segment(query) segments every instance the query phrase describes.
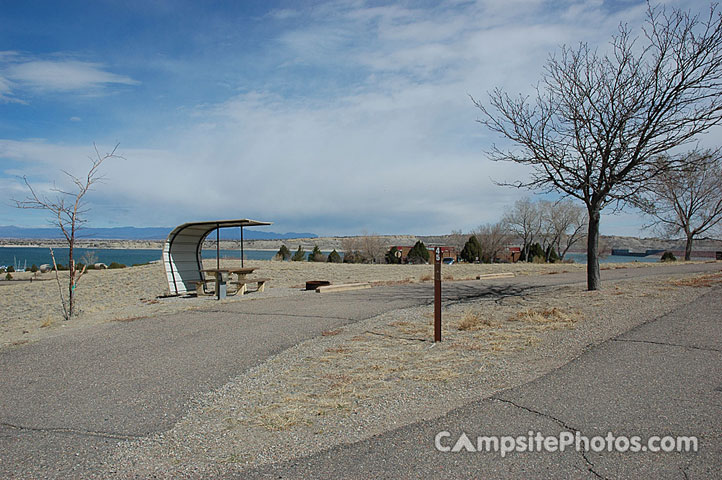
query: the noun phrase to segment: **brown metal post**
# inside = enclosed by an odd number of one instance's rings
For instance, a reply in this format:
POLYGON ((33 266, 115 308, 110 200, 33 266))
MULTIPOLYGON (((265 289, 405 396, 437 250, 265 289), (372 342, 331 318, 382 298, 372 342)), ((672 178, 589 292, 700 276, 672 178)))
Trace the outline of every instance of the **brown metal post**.
POLYGON ((243 231, 243 227, 241 224, 240 229, 240 242, 241 264, 241 268, 245 267, 244 266, 244 244, 243 231))
POLYGON ((434 342, 441 342, 441 251, 440 247, 435 247, 434 250, 435 255, 434 262, 434 290, 435 298, 434 302, 435 306, 434 311, 434 342))
POLYGON ((217 269, 220 269, 220 262, 219 257, 220 259, 219 247, 220 243, 219 236, 219 231, 220 227, 218 223, 217 225, 216 231, 217 233, 217 269))

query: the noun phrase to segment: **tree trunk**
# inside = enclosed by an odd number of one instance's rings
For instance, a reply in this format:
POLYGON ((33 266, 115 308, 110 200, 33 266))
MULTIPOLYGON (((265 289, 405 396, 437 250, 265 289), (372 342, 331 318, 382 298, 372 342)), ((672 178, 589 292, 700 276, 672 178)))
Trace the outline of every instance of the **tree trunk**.
POLYGON ((74 242, 69 242, 69 263, 68 268, 69 276, 69 286, 68 309, 68 318, 65 320, 70 320, 74 314, 74 293, 75 287, 74 283, 75 275, 74 250, 74 242))
POLYGON ((685 249, 685 255, 684 259, 685 261, 689 261, 691 259, 691 255, 693 239, 692 235, 688 234, 687 237, 685 249))
POLYGON ((596 209, 589 209, 589 217, 587 243, 587 278, 589 291, 596 290, 600 288, 599 246, 599 237, 600 211, 596 209))

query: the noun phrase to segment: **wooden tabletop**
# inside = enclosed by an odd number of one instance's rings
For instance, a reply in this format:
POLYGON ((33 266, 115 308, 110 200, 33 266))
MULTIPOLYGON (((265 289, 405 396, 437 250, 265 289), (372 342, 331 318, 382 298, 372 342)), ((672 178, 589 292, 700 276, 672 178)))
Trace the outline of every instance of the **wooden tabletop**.
POLYGON ((226 273, 245 274, 249 274, 254 272, 255 268, 214 268, 210 269, 204 269, 200 271, 210 273, 226 273))

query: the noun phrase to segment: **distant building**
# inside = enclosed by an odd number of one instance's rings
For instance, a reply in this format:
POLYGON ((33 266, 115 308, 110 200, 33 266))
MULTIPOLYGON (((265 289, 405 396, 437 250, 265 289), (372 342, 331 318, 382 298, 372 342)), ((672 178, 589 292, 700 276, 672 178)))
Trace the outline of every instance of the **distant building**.
POLYGON ((507 246, 502 249, 498 254, 494 261, 502 263, 514 263, 518 262, 521 256, 521 247, 511 246, 507 246))

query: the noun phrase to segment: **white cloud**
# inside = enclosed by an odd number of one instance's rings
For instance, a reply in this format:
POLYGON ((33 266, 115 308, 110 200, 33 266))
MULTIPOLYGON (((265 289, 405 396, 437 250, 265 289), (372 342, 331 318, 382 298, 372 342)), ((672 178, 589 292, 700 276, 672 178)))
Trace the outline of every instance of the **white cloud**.
MULTIPOLYGON (((148 149, 114 132, 113 139, 120 138, 122 159, 108 161, 103 168, 108 180, 93 195, 96 219, 105 224, 170 225, 193 219, 248 217, 281 222, 279 230, 302 230, 323 233, 357 233, 364 229, 385 233, 440 233, 499 220, 505 207, 527 192, 500 187, 491 182, 524 179, 528 172, 518 165, 488 162, 483 152, 497 139, 474 122, 477 112, 466 94, 485 100, 485 93, 498 85, 511 93, 526 92, 539 78, 545 58, 561 44, 585 40, 603 46, 623 16, 637 23, 639 4, 622 13, 605 13, 598 2, 566 2, 560 10, 548 11, 550 3, 487 1, 430 11, 393 6, 366 8, 355 2, 324 4, 311 11, 275 11, 274 19, 295 21, 268 45, 278 68, 312 65, 317 68, 310 76, 304 68, 297 78, 280 68, 268 77, 267 89, 237 86, 246 93, 192 109, 179 110, 179 124, 169 126, 167 136, 148 149), (351 78, 332 88, 304 88, 304 84, 322 81, 335 75, 351 78), (292 85, 293 94, 286 93, 286 84, 292 85)), ((71 61, 35 60, 12 64, 10 80, 41 90, 74 91, 135 84, 131 78, 109 72, 104 65, 71 61)), ((81 175, 88 167, 92 145, 64 145, 27 141, 0 141, 0 158, 10 158, 42 183, 63 168, 81 175)))
POLYGON ((57 91, 61 92, 74 91, 79 91, 83 92, 94 91, 110 84, 136 85, 138 82, 127 76, 115 74, 105 70, 103 64, 73 60, 33 60, 11 65, 6 70, 6 75, 20 85, 43 91, 57 91))

